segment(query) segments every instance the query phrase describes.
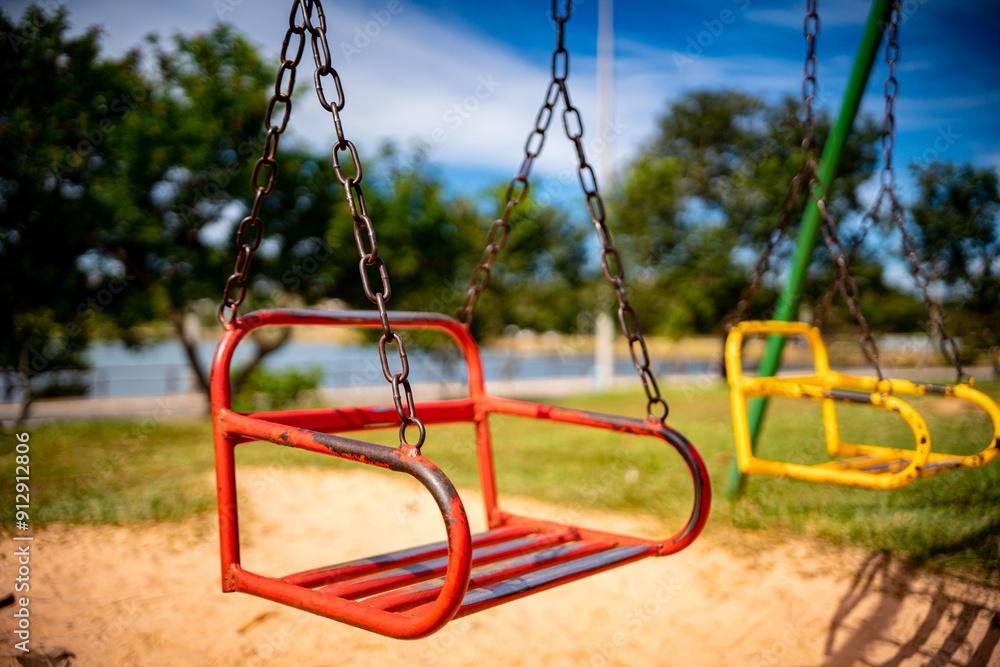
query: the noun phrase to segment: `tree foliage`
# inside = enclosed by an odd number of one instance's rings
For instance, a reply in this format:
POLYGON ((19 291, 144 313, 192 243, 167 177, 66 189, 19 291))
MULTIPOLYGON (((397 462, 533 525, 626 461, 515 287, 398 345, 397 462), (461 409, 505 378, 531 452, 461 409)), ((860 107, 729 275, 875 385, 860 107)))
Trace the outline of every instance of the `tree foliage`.
POLYGON ((59 389, 37 382, 52 369, 85 366, 82 354, 101 316, 115 309, 118 295, 127 288, 128 281, 122 272, 103 273, 89 260, 101 225, 115 214, 116 203, 101 194, 100 187, 117 178, 121 165, 112 144, 118 122, 144 93, 135 52, 114 60, 99 59, 99 31, 94 28, 77 37, 67 37, 68 21, 65 8, 49 15, 32 6, 16 23, 0 10, 0 30, 6 38, 0 66, 4 83, 0 91, 0 258, 9 277, 0 283, 4 304, 0 317, 0 364, 14 381, 7 388, 17 386, 25 411, 35 397, 59 389))
MULTIPOLYGON (((661 332, 673 334, 720 331, 749 278, 750 272, 789 195, 792 179, 802 166, 801 140, 802 130, 796 103, 789 98, 770 104, 750 94, 731 90, 690 92, 673 103, 659 120, 659 133, 629 169, 614 204, 629 242, 648 268, 646 275, 657 287, 652 306, 661 316, 656 324, 661 332)), ((856 187, 874 173, 876 128, 870 119, 862 119, 848 142, 829 202, 830 213, 838 217, 861 209, 856 187)), ((756 314, 761 314, 774 299, 774 275, 757 298, 756 314)), ((818 119, 817 137, 825 137, 831 122, 822 114, 818 119)), ((779 253, 771 263, 778 266, 784 258, 779 253)))
POLYGON ((918 254, 932 280, 939 281, 946 289, 946 313, 950 314, 950 334, 960 338, 971 348, 999 347, 1000 343, 1000 221, 1000 192, 996 170, 935 161, 923 166, 916 165, 912 169, 920 195, 912 208, 911 218, 918 237, 918 254))
MULTIPOLYGON (((5 79, 14 83, 2 92, 0 204, 5 213, 0 235, 0 253, 18 275, 32 278, 32 292, 7 281, 2 287, 12 306, 1 316, 3 367, 21 372, 26 387, 31 375, 76 362, 95 331, 138 346, 149 339, 149 326, 167 321, 181 342, 200 385, 207 392, 207 359, 200 358, 198 328, 188 326, 193 316, 212 322, 226 279, 233 270, 237 223, 251 209, 253 167, 264 146, 263 123, 276 68, 262 63, 256 47, 231 28, 222 25, 197 35, 152 36, 122 59, 101 58, 99 30, 71 39, 65 9, 51 15, 32 7, 17 26, 1 14, 5 35, 32 34, 15 44, 15 58, 3 60, 5 79)), ((330 163, 330 147, 296 144, 286 133, 280 142, 276 187, 261 207, 264 240, 252 261, 248 298, 242 309, 337 299, 352 307, 372 307, 362 292, 353 223, 330 163)), ((489 223, 476 201, 449 196, 431 167, 413 168, 390 145, 364 153, 366 202, 392 282, 391 308, 453 312, 462 300, 489 223)), ((544 328, 565 328, 575 315, 574 269, 583 250, 563 215, 550 207, 537 207, 534 216, 520 215, 493 285, 498 297, 479 309, 475 328, 482 336, 500 332, 505 322, 544 328)), ((257 349, 233 383, 239 388, 254 366, 288 340, 285 334, 250 339, 257 349)), ((310 85, 300 84, 295 102, 315 103, 310 85)))
MULTIPOLYGON (((659 134, 630 166, 615 202, 628 241, 647 267, 643 277, 655 288, 639 298, 657 314, 659 331, 673 334, 719 331, 731 312, 789 195, 791 179, 802 165, 797 104, 789 98, 771 105, 752 95, 736 91, 695 91, 676 100, 659 120, 659 134)), ((936 162, 912 169, 919 193, 910 213, 919 256, 933 282, 946 297, 952 333, 973 348, 1000 345, 996 320, 1000 307, 1000 236, 997 219, 1000 208, 996 171, 936 162)), ((903 265, 902 253, 884 251, 894 225, 880 219, 865 243, 856 246, 850 273, 858 285, 862 310, 875 330, 917 331, 927 326, 917 290, 895 287, 886 281, 886 270, 903 265)), ((850 224, 866 205, 858 199, 859 186, 875 174, 878 131, 871 119, 861 118, 849 138, 826 203, 834 219, 841 221, 840 238, 849 250, 853 244, 850 224)), ((823 243, 819 243, 808 273, 802 302, 808 306, 820 303, 836 275, 823 243)), ((791 243, 778 247, 770 261, 771 270, 748 316, 766 317, 791 256, 791 243)), ((825 328, 835 330, 855 326, 838 296, 823 318, 825 328)), ((820 116, 817 131, 820 153, 830 120, 820 116)), ((794 212, 792 238, 801 211, 794 212)))
MULTIPOLYGON (((168 46, 155 37, 148 40, 155 69, 147 81, 150 93, 140 109, 125 120, 118 136, 124 164, 120 178, 102 191, 117 203, 113 218, 102 228, 95 250, 109 266, 120 266, 137 286, 123 298, 123 311, 131 316, 117 319, 123 339, 139 341, 135 326, 166 319, 172 325, 204 392, 208 390, 207 360, 200 357, 198 332, 184 325, 192 312, 211 318, 234 263, 237 224, 251 209, 253 168, 263 149, 266 134, 262 124, 274 78, 273 70, 261 62, 255 47, 229 27, 218 26, 206 33, 192 36, 175 35, 168 46)), ((329 254, 326 239, 331 210, 339 191, 330 184, 329 165, 303 148, 290 143, 286 134, 279 151, 276 187, 260 209, 264 241, 250 263, 250 296, 243 312, 254 306, 310 303, 329 295, 320 266, 329 254)), ((252 337, 253 354, 233 383, 238 388, 254 366, 289 340, 290 331, 283 331, 275 335, 252 337)), ((259 177, 259 186, 269 177, 266 168, 259 177)))
MULTIPOLYGON (((235 230, 252 202, 251 175, 264 144, 263 122, 277 67, 261 62, 256 46, 227 26, 194 35, 154 36, 119 59, 102 57, 98 28, 71 37, 65 8, 49 14, 32 6, 16 23, 0 10, 0 27, 10 52, 0 62, 6 84, 0 91, 0 257, 13 279, 0 284, 7 306, 0 315, 0 366, 27 404, 47 389, 38 379, 56 368, 85 366, 83 354, 93 336, 117 337, 133 346, 148 340, 151 324, 170 323, 206 393, 206 360, 200 357, 197 330, 186 325, 195 316, 211 323, 235 258, 235 230)), ((720 332, 777 218, 802 159, 797 102, 787 99, 772 104, 745 92, 695 91, 676 100, 660 118, 658 135, 630 166, 611 204, 614 237, 626 257, 639 257, 641 268, 627 270, 632 300, 647 329, 671 334, 720 332)), ((406 160, 393 145, 361 147, 367 206, 393 286, 389 308, 453 312, 462 302, 505 189, 490 190, 481 201, 449 195, 440 176, 423 160, 406 160)), ((245 312, 256 307, 309 304, 333 298, 351 307, 370 308, 361 288, 354 224, 330 163, 330 149, 282 136, 276 187, 261 209, 265 239, 253 259, 245 312)), ((599 271, 587 240, 591 232, 557 207, 540 205, 529 196, 512 214, 510 236, 492 271, 472 324, 478 337, 497 335, 508 325, 565 331, 579 330, 579 315, 610 295, 593 287, 599 271)), ((994 172, 935 162, 914 172, 921 196, 912 213, 922 257, 934 278, 963 303, 956 318, 966 339, 997 345, 996 314, 1000 291, 997 176, 994 172)), ((853 271, 874 325, 915 326, 914 299, 886 287, 879 249, 860 247, 853 271)), ((862 119, 851 136, 827 203, 836 219, 859 211, 858 186, 874 173, 877 133, 872 120, 862 119)), ((246 381, 254 366, 289 339, 253 337, 256 351, 234 383, 246 381)), ((812 268, 806 297, 815 303, 833 272, 825 258, 812 268)), ((760 290, 753 314, 765 314, 780 273, 760 290)), ((301 84, 295 102, 315 104, 310 86, 301 84)), ((825 138, 830 121, 821 115, 816 135, 825 138)), ((838 311, 829 319, 834 325, 847 319, 838 311)))

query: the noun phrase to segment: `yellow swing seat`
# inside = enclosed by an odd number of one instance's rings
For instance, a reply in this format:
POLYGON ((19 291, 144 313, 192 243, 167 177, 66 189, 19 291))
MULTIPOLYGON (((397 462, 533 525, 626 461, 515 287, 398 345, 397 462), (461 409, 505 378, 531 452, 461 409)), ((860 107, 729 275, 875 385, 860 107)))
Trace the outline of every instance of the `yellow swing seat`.
POLYGON ((808 481, 884 490, 898 488, 918 479, 955 469, 980 467, 1000 456, 1000 407, 989 396, 967 384, 948 385, 915 383, 908 380, 846 375, 830 369, 829 358, 818 328, 803 322, 745 321, 735 325, 728 335, 725 348, 725 361, 730 393, 738 467, 742 473, 784 477, 808 481), (804 398, 820 402, 829 462, 811 465, 758 458, 753 452, 748 417, 747 400, 754 397, 804 398), (991 440, 981 452, 965 456, 931 452, 931 436, 925 420, 913 406, 900 399, 899 395, 908 396, 933 395, 970 402, 985 411, 992 421, 993 433, 991 440), (848 443, 841 440, 836 405, 838 401, 872 406, 896 413, 907 423, 913 432, 914 448, 910 450, 867 444, 848 443), (747 336, 801 337, 809 344, 814 364, 814 374, 776 377, 744 376, 742 364, 743 342, 747 336))

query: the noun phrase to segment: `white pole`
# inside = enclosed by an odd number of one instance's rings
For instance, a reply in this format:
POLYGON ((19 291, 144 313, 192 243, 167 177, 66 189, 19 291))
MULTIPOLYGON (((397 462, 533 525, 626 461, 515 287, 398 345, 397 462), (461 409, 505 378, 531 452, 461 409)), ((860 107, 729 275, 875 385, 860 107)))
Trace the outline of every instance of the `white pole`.
MULTIPOLYGON (((605 128, 613 127, 614 103, 614 45, 613 0, 599 0, 597 55, 598 128, 595 134, 605 140, 598 145, 602 147, 597 157, 602 189, 604 193, 609 192, 613 178, 614 164, 614 148, 612 135, 605 138, 605 128)), ((599 391, 610 389, 613 382, 614 372, 614 359, 613 348, 614 336, 612 319, 599 305, 595 323, 595 388, 599 391)))
MULTIPOLYGON (((605 129, 613 126, 614 114, 614 45, 613 0, 599 0, 597 55, 597 64, 598 128, 596 135, 603 139, 605 129)), ((614 165, 614 137, 609 136, 602 144, 603 148, 598 157, 603 189, 610 189, 614 165)))

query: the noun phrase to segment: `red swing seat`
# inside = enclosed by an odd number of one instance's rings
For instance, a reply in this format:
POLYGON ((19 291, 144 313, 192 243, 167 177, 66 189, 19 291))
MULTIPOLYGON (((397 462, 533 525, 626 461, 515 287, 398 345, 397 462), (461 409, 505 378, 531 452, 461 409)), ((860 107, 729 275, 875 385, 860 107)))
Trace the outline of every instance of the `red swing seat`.
POLYGON ((449 335, 458 343, 467 364, 469 397, 416 403, 416 409, 424 424, 475 423, 480 482, 486 510, 488 531, 472 536, 463 501, 445 473, 412 446, 389 447, 339 435, 350 431, 398 427, 401 421, 393 405, 294 410, 244 414, 233 411, 229 369, 237 346, 248 333, 263 327, 312 326, 381 328, 378 312, 276 309, 253 312, 237 320, 225 330, 213 362, 211 382, 219 515, 223 590, 246 592, 391 637, 409 639, 427 636, 443 627, 448 621, 634 561, 674 553, 694 542, 708 518, 711 497, 708 474, 700 455, 682 434, 656 421, 611 416, 492 396, 485 392, 483 369, 477 345, 465 327, 452 318, 437 314, 392 312, 393 328, 438 330, 449 335), (441 513, 447 533, 447 541, 273 578, 254 573, 241 567, 235 447, 256 440, 318 453, 411 475, 429 491, 441 513), (679 532, 663 540, 649 540, 529 518, 504 512, 498 507, 488 417, 494 413, 577 425, 661 439, 678 452, 690 471, 694 488, 691 514, 679 532))

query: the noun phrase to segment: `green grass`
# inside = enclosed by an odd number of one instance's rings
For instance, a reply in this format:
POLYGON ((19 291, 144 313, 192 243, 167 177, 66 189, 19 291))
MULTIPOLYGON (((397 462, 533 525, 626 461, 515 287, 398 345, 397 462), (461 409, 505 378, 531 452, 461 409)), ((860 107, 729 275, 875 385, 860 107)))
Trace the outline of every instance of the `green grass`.
MULTIPOLYGON (((172 421, 156 423, 150 422, 73 422, 20 430, 30 433, 30 454, 31 524, 37 526, 53 522, 125 524, 179 519, 212 510, 215 503, 211 487, 205 484, 206 473, 212 469, 211 427, 208 421, 172 421)), ((0 472, 4 480, 14 478, 13 435, 5 434, 4 454, 0 472)), ((4 493, 0 514, 4 526, 12 526, 14 493, 4 493)))
MULTIPOLYGON (((934 569, 960 569, 1000 578, 1000 466, 996 462, 979 469, 955 471, 918 481, 896 491, 863 490, 767 478, 752 478, 745 500, 729 508, 729 519, 738 527, 750 529, 779 528, 837 544, 861 546, 871 549, 900 552, 916 565, 934 569)), ((961 403, 938 398, 910 399, 928 422, 934 451, 967 455, 981 450, 992 440, 988 420, 978 409, 953 409, 961 403)), ((769 416, 757 455, 780 460, 797 460, 808 463, 825 460, 821 435, 814 427, 819 424, 818 408, 809 409, 796 403, 796 408, 780 405, 769 416)), ((899 417, 870 408, 856 407, 840 411, 844 440, 912 448, 912 436, 899 417)), ((1000 394, 1000 383, 981 383, 976 387, 997 398, 1000 394)), ((720 490, 725 479, 712 475, 720 490)))
MULTIPOLYGON (((736 504, 722 497, 730 465, 734 458, 727 390, 720 384, 705 386, 664 387, 671 407, 670 423, 695 443, 709 467, 715 496, 708 531, 726 527, 766 535, 802 535, 832 544, 892 551, 930 569, 958 569, 977 576, 1000 578, 1000 463, 975 470, 951 472, 888 493, 767 478, 751 478, 746 496, 736 504)), ((97 422, 65 423, 27 430, 31 435, 31 519, 35 526, 53 522, 126 524, 177 520, 214 511, 211 429, 207 420, 169 422, 97 422)), ((501 498, 514 494, 549 501, 569 509, 589 508, 653 514, 672 527, 685 517, 691 498, 689 475, 677 456, 659 441, 501 416, 493 420, 494 445, 501 498)), ((813 462, 824 460, 817 406, 807 402, 775 401, 757 453, 768 458, 813 462)), ((928 419, 936 451, 969 452, 980 450, 988 436, 978 411, 946 411, 944 400, 915 401, 928 419)), ((457 425, 430 429, 424 453, 444 469, 461 489, 478 486, 471 426, 457 425)), ((873 409, 853 408, 842 411, 845 439, 905 445, 907 434, 898 417, 873 409)), ((302 466, 358 469, 357 465, 278 447, 248 445, 239 447, 239 466, 302 466)), ((645 404, 637 392, 573 398, 555 403, 594 411, 641 416, 645 404)), ((13 479, 13 436, 7 435, 0 472, 4 479, 13 479)), ((0 518, 8 528, 13 524, 13 491, 3 494, 0 518)), ((978 385, 995 397, 1000 396, 1000 382, 978 385)), ((394 429, 376 434, 382 442, 393 444, 394 429)))

